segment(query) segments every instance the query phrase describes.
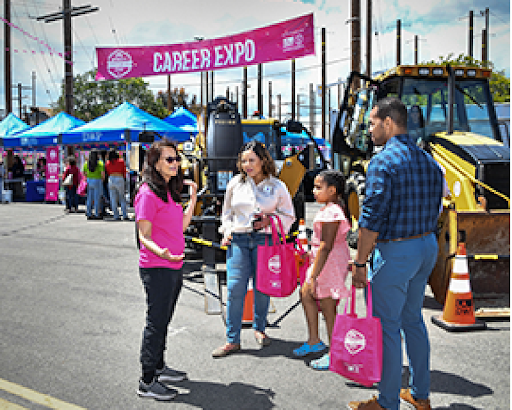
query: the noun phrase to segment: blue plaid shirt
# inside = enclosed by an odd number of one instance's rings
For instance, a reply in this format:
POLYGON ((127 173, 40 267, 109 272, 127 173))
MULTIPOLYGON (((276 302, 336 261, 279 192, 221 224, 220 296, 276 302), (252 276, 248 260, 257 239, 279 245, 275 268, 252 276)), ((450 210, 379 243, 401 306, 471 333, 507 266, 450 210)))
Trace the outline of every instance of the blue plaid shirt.
POLYGON ((359 226, 379 233, 378 240, 405 238, 436 230, 437 223, 443 190, 443 175, 440 168, 432 157, 416 145, 412 138, 404 134, 394 136, 388 140, 382 151, 372 158, 367 169, 365 198, 363 204, 362 213, 359 220, 359 226))

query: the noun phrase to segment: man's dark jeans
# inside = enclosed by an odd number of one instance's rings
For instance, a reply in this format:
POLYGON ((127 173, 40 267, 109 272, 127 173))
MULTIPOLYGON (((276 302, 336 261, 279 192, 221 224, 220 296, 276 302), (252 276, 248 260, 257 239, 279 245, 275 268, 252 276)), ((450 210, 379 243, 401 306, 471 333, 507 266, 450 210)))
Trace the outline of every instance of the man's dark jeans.
POLYGON ((164 362, 164 353, 166 346, 166 338, 169 324, 173 314, 182 285, 183 278, 181 269, 176 270, 169 268, 143 268, 139 267, 140 276, 145 289, 147 305, 146 324, 143 333, 140 358, 143 373, 150 373, 155 371, 158 366, 162 366, 164 362))

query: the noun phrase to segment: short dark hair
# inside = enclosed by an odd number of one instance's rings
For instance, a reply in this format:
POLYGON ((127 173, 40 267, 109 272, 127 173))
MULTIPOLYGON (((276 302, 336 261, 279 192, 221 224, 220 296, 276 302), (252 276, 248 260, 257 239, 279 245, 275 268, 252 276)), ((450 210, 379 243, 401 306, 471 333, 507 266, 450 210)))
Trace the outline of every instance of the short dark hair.
POLYGON ((375 106, 377 110, 376 116, 383 121, 387 117, 391 117, 391 120, 395 122, 397 126, 402 127, 407 127, 407 109, 400 99, 393 97, 387 97, 378 101, 375 106))

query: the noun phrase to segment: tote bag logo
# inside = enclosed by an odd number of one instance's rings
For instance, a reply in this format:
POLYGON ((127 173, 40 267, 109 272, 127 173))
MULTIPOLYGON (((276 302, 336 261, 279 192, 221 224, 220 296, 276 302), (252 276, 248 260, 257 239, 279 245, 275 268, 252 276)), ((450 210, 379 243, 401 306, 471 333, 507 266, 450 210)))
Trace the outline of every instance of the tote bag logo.
POLYGON ((268 261, 268 270, 275 274, 279 274, 281 270, 281 264, 280 255, 273 255, 268 261))
POLYGON ((131 55, 124 51, 119 49, 114 51, 108 56, 107 63, 107 69, 110 74, 115 78, 120 78, 125 76, 131 71, 133 67, 133 63, 131 55))
POLYGON ((366 345, 366 339, 364 335, 360 332, 354 329, 351 329, 346 333, 344 341, 344 345, 346 349, 351 355, 355 355, 364 349, 366 345))

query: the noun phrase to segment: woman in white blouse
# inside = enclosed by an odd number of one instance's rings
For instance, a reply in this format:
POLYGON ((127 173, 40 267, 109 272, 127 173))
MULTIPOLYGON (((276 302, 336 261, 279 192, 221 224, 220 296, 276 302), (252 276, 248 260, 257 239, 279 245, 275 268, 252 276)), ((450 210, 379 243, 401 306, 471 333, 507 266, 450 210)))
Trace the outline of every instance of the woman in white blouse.
POLYGON ((262 346, 270 345, 270 340, 265 333, 265 329, 270 298, 256 289, 256 280, 257 246, 265 244, 265 238, 270 238, 271 229, 269 216, 273 214, 279 216, 287 233, 295 220, 295 216, 292 199, 285 184, 276 177, 276 168, 274 162, 266 148, 260 142, 250 141, 243 146, 238 156, 237 166, 240 172, 229 181, 224 199, 221 224, 219 231, 223 234, 222 245, 228 245, 227 256, 227 310, 226 327, 227 343, 211 352, 214 358, 223 357, 241 349, 240 340, 244 299, 247 292, 248 281, 252 278, 254 293, 254 316, 253 327, 256 341, 262 346))

